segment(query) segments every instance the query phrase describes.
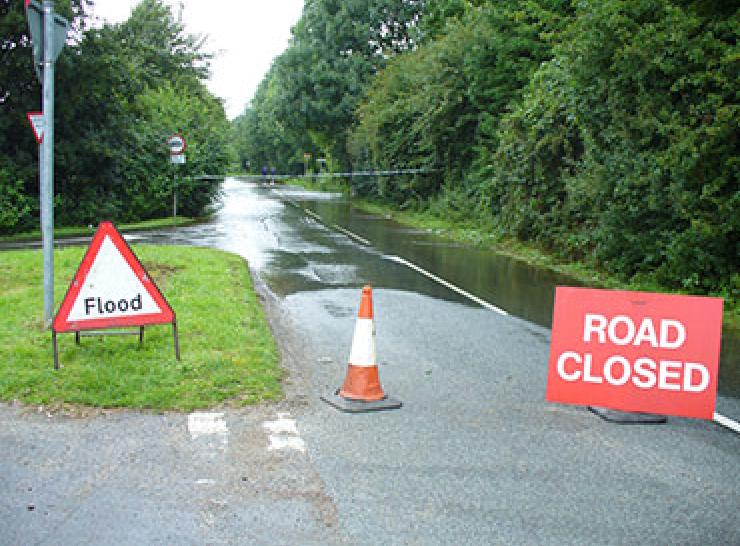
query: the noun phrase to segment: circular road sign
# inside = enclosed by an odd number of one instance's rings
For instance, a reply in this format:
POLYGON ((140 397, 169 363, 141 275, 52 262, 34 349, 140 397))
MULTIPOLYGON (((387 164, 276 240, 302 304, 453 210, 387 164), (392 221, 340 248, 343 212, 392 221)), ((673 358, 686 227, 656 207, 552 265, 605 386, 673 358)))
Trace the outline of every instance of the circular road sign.
POLYGON ((167 145, 170 151, 170 155, 179 155, 183 154, 187 146, 186 142, 183 136, 177 133, 175 133, 167 139, 167 145))

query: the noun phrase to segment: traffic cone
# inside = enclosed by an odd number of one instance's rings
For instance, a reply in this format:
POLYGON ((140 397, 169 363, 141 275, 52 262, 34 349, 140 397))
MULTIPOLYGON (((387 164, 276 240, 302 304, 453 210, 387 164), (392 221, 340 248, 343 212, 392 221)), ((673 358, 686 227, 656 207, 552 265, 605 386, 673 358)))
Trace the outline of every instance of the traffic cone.
POLYGON ((346 377, 341 388, 327 396, 320 397, 325 401, 339 410, 347 412, 362 412, 401 408, 401 402, 387 396, 384 392, 380 383, 376 356, 375 341, 375 332, 373 316, 372 290, 370 286, 364 286, 362 293, 346 377))

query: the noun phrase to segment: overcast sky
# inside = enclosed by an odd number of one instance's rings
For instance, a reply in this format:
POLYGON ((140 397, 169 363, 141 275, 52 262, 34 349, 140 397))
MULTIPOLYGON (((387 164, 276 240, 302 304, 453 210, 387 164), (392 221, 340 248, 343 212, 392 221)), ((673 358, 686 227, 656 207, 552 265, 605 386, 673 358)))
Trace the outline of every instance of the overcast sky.
MULTIPOLYGON (((214 94, 224 98, 227 116, 231 119, 239 115, 252 97, 274 58, 286 49, 290 35, 290 29, 299 20, 303 6, 303 0, 167 0, 168 4, 174 6, 176 15, 179 4, 183 5, 183 20, 189 33, 209 36, 205 50, 218 54, 212 62, 212 75, 208 86, 214 94)), ((113 23, 124 21, 139 0, 95 0, 94 15, 113 23)))

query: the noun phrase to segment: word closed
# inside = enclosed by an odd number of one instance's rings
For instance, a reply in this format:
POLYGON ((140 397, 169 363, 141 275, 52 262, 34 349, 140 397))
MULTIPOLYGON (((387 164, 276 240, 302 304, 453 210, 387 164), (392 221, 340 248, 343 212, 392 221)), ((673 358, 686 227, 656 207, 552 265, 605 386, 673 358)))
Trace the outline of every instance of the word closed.
POLYGON ((712 419, 716 396, 722 312, 722 299, 615 291, 557 287, 546 397, 547 401, 600 406, 625 411, 637 411, 712 419))

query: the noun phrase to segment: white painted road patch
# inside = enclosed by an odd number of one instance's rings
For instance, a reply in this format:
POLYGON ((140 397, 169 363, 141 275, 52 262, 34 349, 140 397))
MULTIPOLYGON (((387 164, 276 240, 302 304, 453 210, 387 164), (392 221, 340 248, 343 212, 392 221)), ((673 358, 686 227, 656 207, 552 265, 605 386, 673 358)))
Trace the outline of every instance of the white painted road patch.
POLYGON ((225 437, 229 434, 224 417, 224 413, 195 412, 188 415, 188 430, 192 439, 194 440, 202 436, 217 435, 225 437))
POLYGON ((299 435, 296 420, 291 418, 289 413, 278 413, 278 419, 274 421, 268 421, 263 423, 263 428, 267 430, 269 434, 268 438, 269 440, 268 451, 275 451, 294 450, 302 452, 306 451, 305 441, 299 435))

